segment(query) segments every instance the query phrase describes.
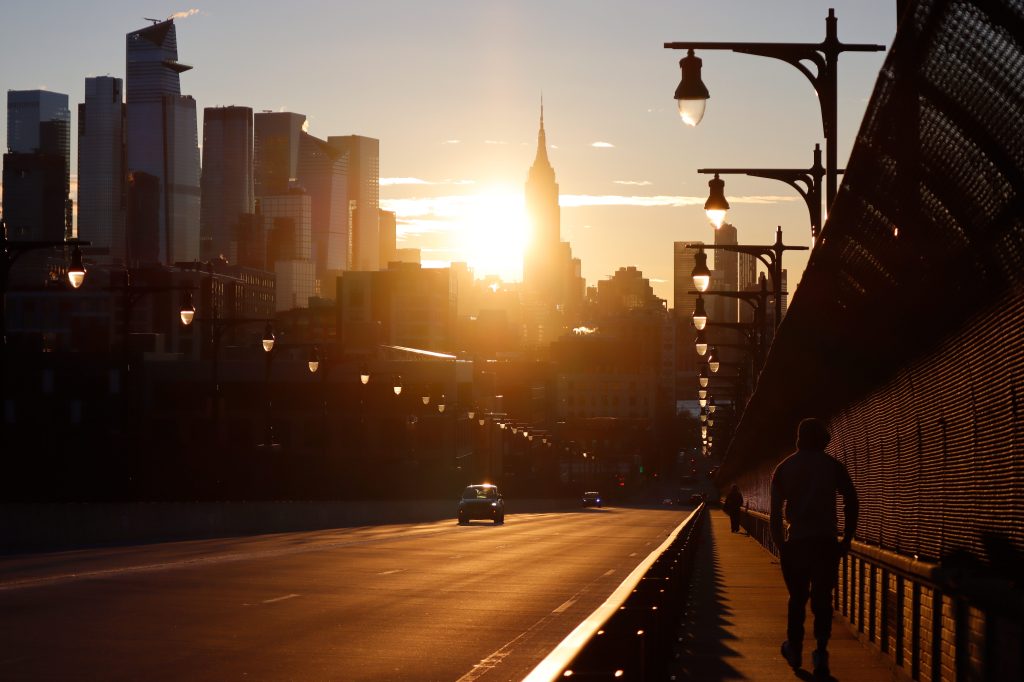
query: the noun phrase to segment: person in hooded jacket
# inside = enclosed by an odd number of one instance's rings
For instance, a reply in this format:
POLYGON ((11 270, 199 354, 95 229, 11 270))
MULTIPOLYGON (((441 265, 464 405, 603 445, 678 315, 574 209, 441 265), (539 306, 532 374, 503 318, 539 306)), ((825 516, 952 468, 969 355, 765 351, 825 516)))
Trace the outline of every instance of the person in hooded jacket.
POLYGON ((828 643, 831 635, 832 613, 832 590, 837 581, 839 559, 849 551, 858 519, 858 496, 844 464, 824 452, 831 438, 824 421, 809 417, 798 424, 796 451, 777 466, 771 480, 770 529, 772 538, 779 550, 782 574, 789 593, 787 636, 781 647, 782 655, 794 670, 801 667, 806 605, 809 597, 814 620, 813 633, 818 647, 812 652, 814 676, 829 677, 828 643), (838 541, 837 494, 843 496, 844 516, 843 537, 838 541), (784 522, 788 522, 788 537, 784 531, 784 522))

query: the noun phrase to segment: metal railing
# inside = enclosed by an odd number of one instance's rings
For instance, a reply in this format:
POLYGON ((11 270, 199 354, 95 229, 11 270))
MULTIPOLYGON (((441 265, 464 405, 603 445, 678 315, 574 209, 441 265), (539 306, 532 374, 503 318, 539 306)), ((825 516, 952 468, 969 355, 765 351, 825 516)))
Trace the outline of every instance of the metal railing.
MULTIPOLYGON (((886 655, 913 680, 995 680, 1024 679, 1024 649, 1008 644, 1024 630, 1024 592, 1008 576, 1000 576, 964 556, 951 555, 938 563, 902 555, 857 541, 840 564, 833 607, 842 614, 859 639, 886 655)), ((742 510, 741 525, 751 536, 776 556, 779 551, 771 540, 768 515, 749 509, 742 510)))
POLYGON ((540 682, 558 679, 601 679, 662 680, 668 678, 668 668, 673 660, 672 647, 682 616, 690 583, 690 575, 698 543, 697 532, 706 515, 705 505, 701 504, 634 570, 600 607, 578 626, 524 679, 528 682, 540 682))

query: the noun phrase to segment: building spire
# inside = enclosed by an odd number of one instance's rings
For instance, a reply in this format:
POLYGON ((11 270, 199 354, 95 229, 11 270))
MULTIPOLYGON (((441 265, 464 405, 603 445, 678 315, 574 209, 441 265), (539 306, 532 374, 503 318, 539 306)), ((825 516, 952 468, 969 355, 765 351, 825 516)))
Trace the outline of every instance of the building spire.
POLYGON ((548 158, 546 150, 546 135, 544 127, 544 118, 543 95, 541 93, 540 112, 540 116, 537 151, 534 163, 534 167, 544 167, 553 169, 548 158))

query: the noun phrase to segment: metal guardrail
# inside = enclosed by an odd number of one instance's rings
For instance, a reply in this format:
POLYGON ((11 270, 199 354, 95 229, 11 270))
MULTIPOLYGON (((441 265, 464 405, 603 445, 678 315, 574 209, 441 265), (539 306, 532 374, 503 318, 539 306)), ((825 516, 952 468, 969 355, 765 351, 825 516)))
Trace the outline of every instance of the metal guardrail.
MULTIPOLYGON (((881 652, 914 680, 995 680, 1024 679, 1024 649, 1005 645, 1024 629, 1024 593, 1013 579, 993 573, 990 567, 953 555, 938 563, 898 554, 865 543, 854 542, 850 552, 841 562, 833 606, 846 620, 859 639, 881 652)), ((741 523, 748 534, 774 554, 779 554, 770 536, 768 514, 744 508, 741 523)))
POLYGON ((558 679, 603 679, 658 680, 667 679, 669 666, 673 660, 672 647, 686 602, 694 556, 698 545, 696 533, 706 515, 705 505, 701 504, 652 552, 592 614, 579 625, 525 678, 525 682, 548 682, 558 679))

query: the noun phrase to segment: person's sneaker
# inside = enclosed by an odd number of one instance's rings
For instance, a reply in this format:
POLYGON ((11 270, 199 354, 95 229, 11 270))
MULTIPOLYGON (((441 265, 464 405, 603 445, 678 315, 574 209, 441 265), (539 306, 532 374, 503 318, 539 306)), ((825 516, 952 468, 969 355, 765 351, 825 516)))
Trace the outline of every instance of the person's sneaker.
POLYGON ((814 676, 820 678, 826 678, 830 677, 829 660, 829 653, 825 650, 817 649, 812 652, 813 672, 814 676))
POLYGON ((799 669, 802 664, 802 659, 801 650, 793 648, 787 640, 782 643, 781 648, 781 655, 794 670, 799 669))

